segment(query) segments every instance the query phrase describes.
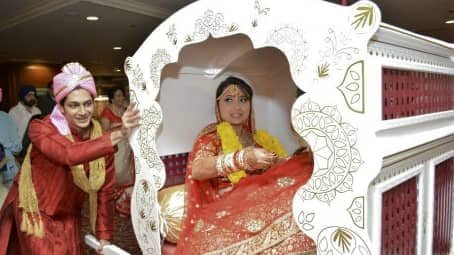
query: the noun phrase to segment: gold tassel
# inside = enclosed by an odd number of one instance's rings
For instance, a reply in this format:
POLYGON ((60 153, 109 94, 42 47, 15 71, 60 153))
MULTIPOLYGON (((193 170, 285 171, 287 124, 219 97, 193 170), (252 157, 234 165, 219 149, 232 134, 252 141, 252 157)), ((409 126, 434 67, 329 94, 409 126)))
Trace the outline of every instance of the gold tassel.
POLYGON ((36 224, 35 235, 39 238, 43 238, 45 233, 44 232, 44 227, 43 223, 41 219, 39 219, 37 226, 36 224))
POLYGON ((96 228, 97 204, 97 191, 90 191, 89 194, 89 210, 90 222, 91 230, 95 233, 96 228))
POLYGON ((42 221, 39 212, 38 200, 33 186, 31 168, 30 156, 32 148, 32 144, 27 148, 27 153, 22 166, 19 178, 19 208, 22 208, 22 220, 20 228, 25 233, 41 238, 44 236, 44 230, 42 221))
POLYGON ((22 212, 22 219, 20 229, 21 231, 27 233, 27 234, 31 234, 31 229, 30 224, 27 213, 26 212, 22 212))

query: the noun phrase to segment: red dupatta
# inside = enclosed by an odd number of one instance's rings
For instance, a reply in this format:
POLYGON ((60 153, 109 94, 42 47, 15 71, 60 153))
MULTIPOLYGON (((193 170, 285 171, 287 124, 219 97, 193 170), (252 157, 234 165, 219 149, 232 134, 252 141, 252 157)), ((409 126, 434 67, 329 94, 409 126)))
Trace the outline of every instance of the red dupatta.
MULTIPOLYGON (((315 243, 300 231, 291 213, 292 201, 297 189, 306 183, 312 174, 313 166, 312 154, 308 152, 295 156, 276 165, 259 175, 251 175, 243 179, 233 187, 226 178, 221 177, 200 181, 191 179, 193 160, 217 155, 222 152, 221 142, 216 130, 217 124, 222 121, 216 103, 216 115, 218 122, 207 126, 199 134, 188 159, 185 188, 187 193, 185 200, 185 216, 177 248, 176 254, 234 254, 241 253, 252 254, 265 253, 271 249, 278 254, 286 254, 301 252, 315 253, 315 243)), ((244 127, 252 134, 255 130, 253 107, 251 102, 250 117, 244 127)))
POLYGON ((312 155, 308 152, 293 157, 273 167, 262 174, 249 176, 241 181, 229 192, 222 194, 222 190, 229 188, 231 184, 226 180, 220 177, 209 180, 199 181, 191 179, 192 169, 192 163, 195 159, 217 155, 222 151, 219 137, 216 131, 216 124, 211 124, 204 129, 198 137, 189 156, 186 177, 186 206, 185 215, 176 254, 195 254, 216 253, 235 254, 241 250, 247 250, 249 254, 264 252, 270 249, 277 250, 281 254, 304 251, 315 251, 315 243, 301 232, 294 221, 291 212, 291 206, 294 194, 299 187, 306 183, 312 174, 313 164, 312 155), (269 239, 270 235, 275 237, 274 241, 269 239))

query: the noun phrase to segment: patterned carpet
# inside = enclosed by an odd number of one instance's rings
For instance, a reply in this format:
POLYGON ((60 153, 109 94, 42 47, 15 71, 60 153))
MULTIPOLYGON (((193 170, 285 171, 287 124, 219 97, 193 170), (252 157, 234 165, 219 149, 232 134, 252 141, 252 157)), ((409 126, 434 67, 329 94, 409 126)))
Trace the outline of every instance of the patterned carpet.
MULTIPOLYGON (((114 219, 115 225, 115 229, 114 238, 111 242, 122 249, 134 255, 140 255, 141 253, 140 249, 137 243, 133 230, 132 223, 130 217, 126 217, 122 216, 117 212, 114 219)), ((88 203, 86 200, 82 213, 81 232, 81 240, 84 240, 84 236, 88 233, 90 233, 89 228, 88 203)), ((97 253, 92 249, 83 243, 81 244, 84 254, 91 255, 97 253)))

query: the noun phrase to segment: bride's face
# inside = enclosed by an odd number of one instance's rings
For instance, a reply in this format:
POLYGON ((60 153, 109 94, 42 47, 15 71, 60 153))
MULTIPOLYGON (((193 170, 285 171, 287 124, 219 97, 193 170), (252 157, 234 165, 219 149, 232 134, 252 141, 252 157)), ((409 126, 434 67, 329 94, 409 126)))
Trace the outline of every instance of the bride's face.
POLYGON ((242 90, 235 85, 229 85, 220 96, 218 103, 219 110, 222 120, 228 122, 233 125, 240 125, 244 123, 248 120, 250 112, 251 104, 250 100, 242 90))

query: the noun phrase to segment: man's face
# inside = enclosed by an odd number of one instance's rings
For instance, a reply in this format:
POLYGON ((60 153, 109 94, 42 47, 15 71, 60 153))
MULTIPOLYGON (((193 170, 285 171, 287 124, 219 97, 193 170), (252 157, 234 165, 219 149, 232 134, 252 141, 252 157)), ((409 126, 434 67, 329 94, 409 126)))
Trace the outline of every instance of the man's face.
POLYGON ((83 89, 77 89, 68 94, 63 106, 59 106, 69 125, 69 127, 77 132, 81 132, 89 128, 92 117, 94 110, 94 104, 93 99, 91 95, 87 90, 83 89))
POLYGON ((22 99, 22 101, 25 105, 30 107, 35 105, 37 104, 37 100, 35 92, 31 91, 29 92, 28 92, 26 96, 22 99))

